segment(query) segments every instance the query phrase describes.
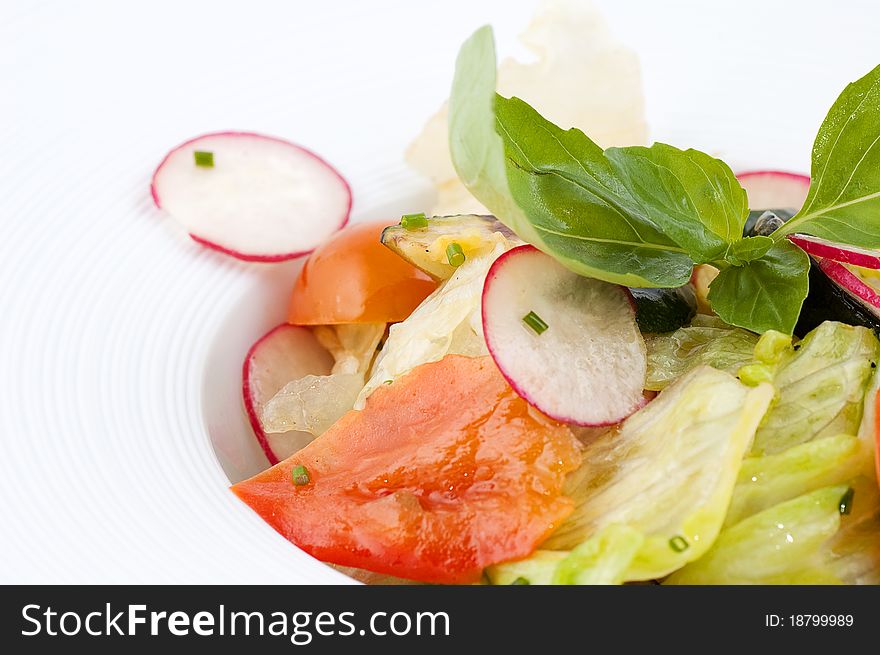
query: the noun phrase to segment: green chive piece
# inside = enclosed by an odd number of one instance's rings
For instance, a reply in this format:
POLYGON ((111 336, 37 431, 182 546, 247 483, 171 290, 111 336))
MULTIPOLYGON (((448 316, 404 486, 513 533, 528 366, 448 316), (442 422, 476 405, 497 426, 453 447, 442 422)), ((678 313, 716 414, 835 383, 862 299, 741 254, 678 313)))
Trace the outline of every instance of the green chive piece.
POLYGON ((194 151, 195 166, 210 168, 214 167, 214 157, 213 152, 207 151, 194 151))
POLYGON ((851 513, 852 505, 853 500, 855 491, 851 486, 843 495, 840 500, 839 505, 839 511, 841 515, 848 515, 851 513))
POLYGON ((683 552, 689 548, 689 544, 685 538, 681 536, 677 535, 669 540, 669 544, 670 548, 676 552, 683 552))
POLYGON ((521 577, 518 577, 509 584, 511 585, 530 585, 530 581, 524 577, 519 576, 521 577))
POLYGON ((523 322, 537 334, 540 335, 549 328, 548 324, 539 316, 533 311, 531 311, 522 318, 523 322))
POLYGON ((457 243, 453 242, 447 246, 446 251, 447 259, 450 265, 454 267, 459 267, 464 263, 466 258, 461 246, 457 243))
POLYGON ((292 469, 291 473, 294 484, 298 486, 302 486, 310 483, 310 476, 307 468, 303 465, 298 465, 292 469))
POLYGON ((424 213, 416 213, 412 214, 407 214, 402 216, 400 224, 405 230, 412 231, 425 228, 428 226, 428 219, 424 213))

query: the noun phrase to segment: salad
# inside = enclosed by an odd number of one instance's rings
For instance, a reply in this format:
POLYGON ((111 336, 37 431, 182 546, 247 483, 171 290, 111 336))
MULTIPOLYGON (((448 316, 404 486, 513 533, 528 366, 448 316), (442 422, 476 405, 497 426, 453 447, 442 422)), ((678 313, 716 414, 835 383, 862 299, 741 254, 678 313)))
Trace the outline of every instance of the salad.
POLYGON ((880 489, 877 482, 880 291, 880 66, 844 89, 818 130, 809 177, 769 171, 736 176, 724 162, 702 152, 661 144, 602 148, 579 128, 561 129, 523 100, 498 94, 493 32, 485 26, 461 46, 448 108, 448 147, 458 184, 445 199, 467 197, 473 213, 412 212, 398 222, 347 224, 352 194, 343 177, 317 155, 286 141, 245 133, 208 134, 172 150, 153 178, 153 196, 201 243, 246 260, 276 261, 310 253, 292 287, 287 321, 253 344, 243 368, 244 405, 271 467, 231 487, 234 494, 294 545, 364 581, 458 584, 880 584, 880 489))

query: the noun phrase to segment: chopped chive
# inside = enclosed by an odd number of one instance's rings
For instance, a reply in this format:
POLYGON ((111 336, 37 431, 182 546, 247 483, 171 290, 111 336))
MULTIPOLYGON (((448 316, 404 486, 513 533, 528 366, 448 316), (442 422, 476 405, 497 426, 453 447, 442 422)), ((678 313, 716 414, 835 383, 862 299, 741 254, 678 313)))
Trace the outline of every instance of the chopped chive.
POLYGON ((849 515, 851 512, 852 506, 855 490, 851 487, 846 491, 841 498, 839 502, 839 513, 842 515, 849 515))
POLYGON ((524 577, 519 576, 521 577, 518 577, 509 584, 511 585, 530 585, 530 581, 524 577))
POLYGON ((205 167, 210 168, 214 166, 214 157, 213 152, 207 151, 194 151, 194 155, 195 165, 201 167, 205 167))
POLYGON ((298 465, 292 469, 291 473, 294 484, 298 486, 302 486, 310 483, 310 476, 307 468, 303 465, 298 465))
POLYGON ((533 311, 531 311, 522 318, 523 322, 537 334, 540 335, 549 328, 548 324, 539 316, 533 311))
POLYGON ((387 385, 391 385, 393 382, 393 380, 392 379, 388 379, 383 382, 383 384, 387 385))
POLYGON ((416 213, 412 214, 407 214, 402 216, 400 224, 404 229, 409 231, 426 228, 428 225, 428 219, 424 213, 416 213))
POLYGON ((448 263, 454 267, 459 267, 464 263, 466 258, 461 246, 457 242, 452 242, 446 247, 446 252, 448 263))
POLYGON ((677 535, 669 540, 669 544, 670 548, 676 552, 683 552, 689 548, 689 544, 685 538, 681 536, 677 535))

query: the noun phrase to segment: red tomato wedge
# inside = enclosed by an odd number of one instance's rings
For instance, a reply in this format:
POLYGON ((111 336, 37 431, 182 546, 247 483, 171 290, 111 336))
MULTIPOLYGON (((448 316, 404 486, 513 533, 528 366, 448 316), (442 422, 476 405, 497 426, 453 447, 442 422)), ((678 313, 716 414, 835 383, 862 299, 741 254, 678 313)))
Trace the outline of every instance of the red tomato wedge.
POLYGON ((449 356, 437 362, 424 364, 398 380, 375 391, 362 411, 351 411, 306 448, 263 473, 232 487, 233 491, 284 537, 322 561, 433 583, 470 583, 478 580, 485 566, 528 556, 573 509, 572 500, 561 493, 566 474, 577 467, 581 458, 577 442, 568 428, 537 413, 509 387, 490 357, 449 356), (292 480, 293 468, 305 465, 311 481, 298 487, 292 480))

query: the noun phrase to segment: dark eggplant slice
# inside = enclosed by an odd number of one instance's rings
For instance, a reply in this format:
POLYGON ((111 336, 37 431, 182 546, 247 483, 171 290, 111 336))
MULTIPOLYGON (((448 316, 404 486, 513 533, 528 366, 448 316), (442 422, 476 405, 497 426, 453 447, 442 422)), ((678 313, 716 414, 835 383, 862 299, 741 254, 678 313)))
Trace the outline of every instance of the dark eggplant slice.
POLYGON ((636 319, 639 329, 646 333, 660 333, 673 331, 689 323, 696 314, 697 306, 695 291, 692 285, 688 284, 677 288, 629 288, 630 293, 636 308, 636 319))
POLYGON ((851 325, 863 326, 871 329, 880 336, 880 317, 867 305, 825 274, 812 257, 809 275, 809 293, 803 304, 798 322, 794 330, 795 336, 802 337, 826 320, 837 321, 851 325))

